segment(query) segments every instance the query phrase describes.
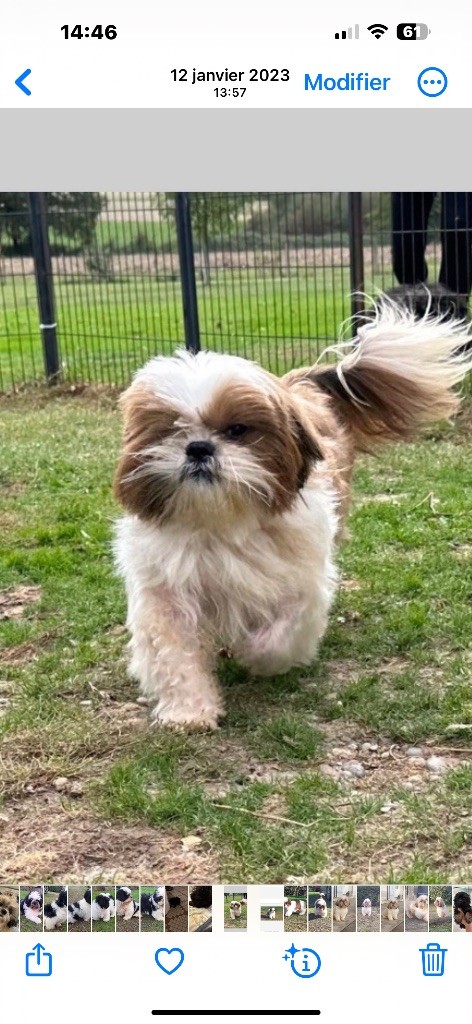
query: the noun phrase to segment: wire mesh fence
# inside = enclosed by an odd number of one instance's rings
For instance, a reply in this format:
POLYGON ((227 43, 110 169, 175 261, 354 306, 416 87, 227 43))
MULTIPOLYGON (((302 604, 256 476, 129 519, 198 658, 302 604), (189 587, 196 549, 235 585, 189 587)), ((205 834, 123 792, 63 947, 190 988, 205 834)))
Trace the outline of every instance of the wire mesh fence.
POLYGON ((191 250, 184 259, 176 198, 182 193, 0 193, 0 389, 9 390, 49 379, 122 386, 150 355, 171 353, 188 339, 189 277, 194 279, 195 311, 201 347, 235 353, 257 360, 276 373, 317 359, 325 347, 338 339, 341 324, 364 302, 352 297, 353 290, 375 293, 401 281, 415 283, 427 278, 467 297, 470 289, 470 248, 472 217, 471 193, 189 193, 187 210, 191 250), (57 368, 53 374, 48 363, 57 346, 57 368))

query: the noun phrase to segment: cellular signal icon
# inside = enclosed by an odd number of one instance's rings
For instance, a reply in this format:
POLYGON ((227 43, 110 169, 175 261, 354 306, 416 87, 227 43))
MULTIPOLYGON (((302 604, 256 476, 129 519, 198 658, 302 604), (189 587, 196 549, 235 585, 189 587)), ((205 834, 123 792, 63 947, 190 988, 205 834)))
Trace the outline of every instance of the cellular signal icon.
POLYGON ((357 24, 352 27, 347 28, 347 29, 340 32, 336 32, 334 36, 335 40, 359 39, 359 25, 357 24))

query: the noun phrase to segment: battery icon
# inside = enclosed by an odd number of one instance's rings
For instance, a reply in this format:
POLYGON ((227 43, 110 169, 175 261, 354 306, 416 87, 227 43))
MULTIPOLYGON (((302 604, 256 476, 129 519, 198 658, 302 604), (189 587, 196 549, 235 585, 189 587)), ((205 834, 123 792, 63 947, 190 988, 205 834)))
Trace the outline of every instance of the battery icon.
POLYGON ((431 31, 425 23, 402 23, 397 25, 397 38, 401 40, 423 40, 427 38, 431 31))

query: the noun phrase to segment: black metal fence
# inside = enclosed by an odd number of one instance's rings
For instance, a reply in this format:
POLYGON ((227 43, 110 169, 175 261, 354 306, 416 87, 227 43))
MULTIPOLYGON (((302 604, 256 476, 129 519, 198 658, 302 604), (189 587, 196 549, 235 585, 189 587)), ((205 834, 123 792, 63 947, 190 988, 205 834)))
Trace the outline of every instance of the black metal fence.
POLYGON ((276 372, 317 359, 324 347, 337 339, 343 322, 364 305, 360 292, 377 293, 399 282, 425 281, 425 258, 430 282, 438 280, 467 299, 470 289, 471 193, 125 193, 0 193, 0 390, 8 390, 43 381, 123 385, 151 354, 170 353, 181 344, 237 353, 256 360, 276 372))

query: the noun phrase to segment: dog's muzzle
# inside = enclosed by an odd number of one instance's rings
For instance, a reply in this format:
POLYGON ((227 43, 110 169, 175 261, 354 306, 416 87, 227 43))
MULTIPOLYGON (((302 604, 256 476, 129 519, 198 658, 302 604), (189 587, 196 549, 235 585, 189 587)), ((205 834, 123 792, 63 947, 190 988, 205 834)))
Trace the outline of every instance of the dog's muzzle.
POLYGON ((192 480, 203 482, 212 483, 215 478, 215 453, 216 449, 214 443, 210 440, 190 441, 186 448, 186 461, 184 465, 182 475, 185 480, 192 480))

